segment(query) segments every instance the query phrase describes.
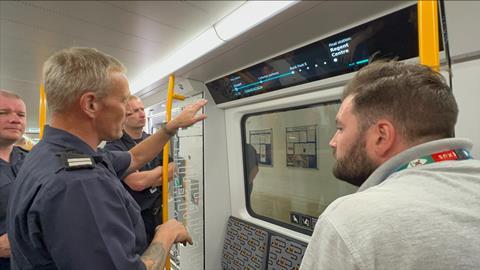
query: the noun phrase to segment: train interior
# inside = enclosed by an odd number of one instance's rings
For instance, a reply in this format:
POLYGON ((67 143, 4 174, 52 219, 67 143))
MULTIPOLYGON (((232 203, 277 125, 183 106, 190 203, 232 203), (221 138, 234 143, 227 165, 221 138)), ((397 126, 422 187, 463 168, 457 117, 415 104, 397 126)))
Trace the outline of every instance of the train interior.
MULTIPOLYGON (((53 51, 70 46, 95 47, 119 58, 128 67, 131 91, 143 100, 148 118, 146 131, 155 132, 166 120, 166 107, 170 72, 174 92, 184 96, 185 100, 173 100, 172 115, 178 113, 185 105, 202 98, 209 101, 204 109, 207 119, 179 132, 171 140, 171 153, 178 168, 169 190, 169 216, 184 223, 193 237, 194 245, 186 247, 179 245, 171 250, 171 268, 176 269, 298 269, 318 217, 329 204, 339 197, 356 192, 356 187, 336 179, 330 170, 334 161, 328 142, 335 131, 335 116, 340 104, 342 89, 355 72, 374 58, 396 58, 401 61, 419 62, 418 47, 418 16, 417 1, 299 1, 288 6, 236 36, 223 38, 212 49, 190 57, 185 64, 174 64, 183 56, 175 51, 200 36, 213 25, 250 1, 187 1, 157 2, 143 1, 73 2, 1 1, 0 6, 1 36, 0 87, 17 92, 26 99, 28 111, 28 135, 38 141, 38 90, 41 84, 41 64, 53 51), (150 59, 153 55, 173 66, 171 71, 154 70, 159 76, 145 77, 156 63, 150 59), (252 174, 252 160, 258 161, 252 174), (158 27, 158 18, 167 18, 158 27), (165 48, 162 52, 155 54, 158 48, 165 48)), ((472 153, 477 159, 480 155, 480 125, 477 118, 480 113, 480 48, 479 19, 480 1, 444 1, 439 18, 440 70, 450 83, 460 111, 454 136, 469 138, 474 142, 472 153)))

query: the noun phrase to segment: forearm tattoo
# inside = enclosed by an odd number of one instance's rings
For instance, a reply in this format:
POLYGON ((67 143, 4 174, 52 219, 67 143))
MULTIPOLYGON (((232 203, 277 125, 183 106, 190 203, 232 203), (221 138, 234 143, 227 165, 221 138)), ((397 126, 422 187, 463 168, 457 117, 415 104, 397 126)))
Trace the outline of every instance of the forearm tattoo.
POLYGON ((143 254, 141 258, 145 265, 147 269, 148 270, 163 270, 165 266, 167 257, 167 253, 160 243, 152 243, 143 254))

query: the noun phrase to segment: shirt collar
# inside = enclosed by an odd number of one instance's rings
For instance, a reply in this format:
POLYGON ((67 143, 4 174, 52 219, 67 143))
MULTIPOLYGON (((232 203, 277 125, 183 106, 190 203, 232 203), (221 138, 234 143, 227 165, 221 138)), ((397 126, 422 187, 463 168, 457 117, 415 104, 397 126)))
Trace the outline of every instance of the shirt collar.
POLYGON ((46 124, 44 128, 44 133, 43 140, 47 143, 53 144, 59 146, 68 150, 73 150, 80 153, 89 155, 94 156, 98 155, 96 151, 89 146, 88 144, 78 137, 64 130, 54 128, 46 124))
POLYGON ((121 140, 122 140, 128 143, 134 143, 134 141, 130 135, 124 130, 123 129, 123 134, 121 138, 121 140))
POLYGON ((6 160, 0 159, 0 164, 5 164, 13 166, 14 164, 23 159, 27 153, 27 151, 22 149, 21 148, 17 146, 13 146, 9 158, 9 162, 4 161, 6 160))
POLYGON ((471 141, 467 139, 448 138, 448 139, 435 140, 412 147, 398 154, 387 161, 377 168, 360 187, 357 192, 360 192, 377 185, 381 183, 394 173, 398 167, 405 163, 409 162, 414 159, 437 152, 460 148, 471 150, 473 145, 471 141))
MULTIPOLYGON (((136 144, 136 139, 133 139, 124 129, 123 131, 122 140, 131 144, 136 144)), ((148 134, 143 131, 142 132, 140 140, 143 140, 149 136, 148 134)))
POLYGON ((17 160, 24 158, 28 151, 24 150, 17 146, 14 146, 12 150, 12 152, 10 156, 10 161, 17 160))

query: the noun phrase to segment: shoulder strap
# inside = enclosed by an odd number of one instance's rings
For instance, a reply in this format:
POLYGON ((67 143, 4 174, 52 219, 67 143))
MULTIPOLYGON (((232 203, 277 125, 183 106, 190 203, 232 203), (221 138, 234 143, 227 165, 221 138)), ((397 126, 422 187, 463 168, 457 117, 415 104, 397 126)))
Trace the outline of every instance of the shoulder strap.
POLYGON ((60 160, 64 167, 67 171, 73 170, 86 169, 93 169, 95 164, 95 160, 90 156, 89 155, 81 154, 73 152, 62 152, 57 154, 60 160))

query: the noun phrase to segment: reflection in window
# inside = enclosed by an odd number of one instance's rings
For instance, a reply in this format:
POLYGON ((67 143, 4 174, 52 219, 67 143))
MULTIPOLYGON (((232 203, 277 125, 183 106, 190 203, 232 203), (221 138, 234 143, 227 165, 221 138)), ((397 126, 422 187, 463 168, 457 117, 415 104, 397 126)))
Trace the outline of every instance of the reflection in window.
POLYGON ((255 150, 258 157, 258 162, 263 165, 272 165, 272 132, 271 128, 266 130, 250 130, 249 134, 250 136, 250 144, 255 150))
POLYGON ((312 125, 310 126, 296 127, 286 128, 287 166, 292 167, 313 168, 317 168, 316 135, 316 125, 312 125))
POLYGON ((339 197, 355 192, 357 187, 336 179, 331 172, 334 161, 331 149, 328 144, 335 131, 335 116, 339 107, 339 102, 329 102, 306 107, 247 115, 243 117, 242 122, 244 146, 243 148, 247 194, 247 203, 249 211, 253 216, 300 231, 308 234, 313 230, 317 218, 332 201, 339 197))

